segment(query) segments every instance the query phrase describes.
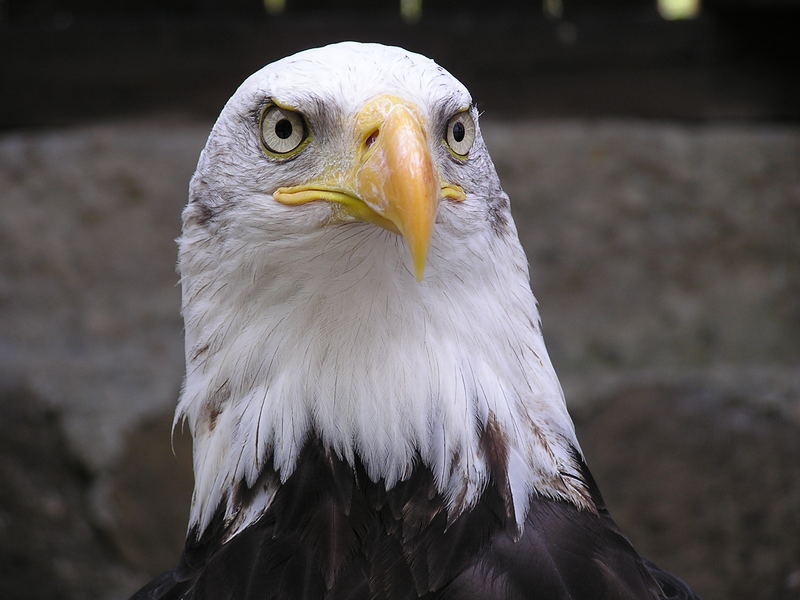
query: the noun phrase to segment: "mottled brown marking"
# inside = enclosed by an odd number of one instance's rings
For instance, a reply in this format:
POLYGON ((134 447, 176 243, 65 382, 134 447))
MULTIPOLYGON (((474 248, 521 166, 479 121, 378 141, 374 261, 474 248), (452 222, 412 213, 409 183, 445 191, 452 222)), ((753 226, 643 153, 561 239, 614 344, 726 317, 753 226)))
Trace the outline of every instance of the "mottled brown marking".
MULTIPOLYGON (((276 489, 280 484, 280 480, 279 476, 271 467, 271 457, 268 465, 264 468, 252 486, 248 486, 245 480, 242 480, 233 487, 230 500, 231 504, 234 508, 234 515, 243 508, 254 502, 257 495, 262 492, 266 492, 270 489, 276 489)), ((221 502, 220 505, 225 507, 225 502, 221 502)))
POLYGON ((221 412, 221 408, 217 406, 209 407, 207 418, 208 427, 209 431, 213 431, 215 429, 216 423, 218 417, 221 412))
POLYGON ((229 397, 229 380, 226 379, 208 398, 204 406, 204 417, 209 432, 213 431, 216 426, 217 420, 223 409, 225 403, 229 397))
POLYGON ((507 518, 511 521, 515 520, 512 494, 508 477, 508 438, 499 424, 494 413, 490 412, 480 435, 480 447, 482 451, 498 493, 502 497, 507 518))
POLYGON ((210 347, 208 343, 207 343, 196 349, 195 350, 192 357, 192 360, 196 360, 200 355, 208 351, 209 347, 210 347))
POLYGON ((460 466, 461 458, 461 454, 459 449, 456 449, 453 453, 452 458, 450 464, 450 470, 449 475, 452 477, 456 471, 456 469, 460 466))
MULTIPOLYGON (((591 494, 587 488, 586 482, 577 477, 567 476, 566 468, 573 467, 579 472, 579 462, 574 460, 566 462, 559 460, 554 451, 550 438, 527 413, 522 413, 520 416, 530 432, 535 437, 538 444, 547 454, 553 464, 557 465, 559 469, 558 475, 545 478, 548 485, 568 497, 580 507, 592 511, 596 510, 591 494)), ((565 445, 570 446, 570 441, 562 438, 565 445)))
POLYGON ((505 196, 500 195, 491 200, 488 209, 488 217, 489 223, 494 233, 498 236, 502 236, 508 233, 508 220, 506 214, 508 207, 508 201, 505 196))
POLYGON ((189 208, 186 213, 186 220, 187 224, 192 224, 202 226, 204 226, 215 217, 215 212, 207 203, 195 196, 192 200, 189 208))

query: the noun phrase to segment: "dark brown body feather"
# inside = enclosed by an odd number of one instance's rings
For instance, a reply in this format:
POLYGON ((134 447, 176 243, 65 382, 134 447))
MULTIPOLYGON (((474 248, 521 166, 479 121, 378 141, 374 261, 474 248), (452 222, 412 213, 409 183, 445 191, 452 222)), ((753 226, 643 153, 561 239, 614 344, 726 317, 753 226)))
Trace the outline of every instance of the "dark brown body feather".
MULTIPOLYGON (((448 525, 443 499, 436 493, 430 471, 420 465, 410 478, 387 491, 381 483, 371 482, 360 465, 354 468, 327 452, 317 440, 307 443, 294 474, 280 488, 270 508, 258 521, 223 545, 223 520, 218 517, 197 541, 191 532, 180 565, 151 582, 134 596, 133 600, 252 600, 409 600, 419 598, 449 600, 541 599, 546 600, 597 600, 696 599, 685 583, 641 558, 613 523, 585 465, 584 476, 598 511, 580 510, 568 503, 534 496, 522 536, 515 541, 515 529, 504 495, 493 482, 475 507, 448 525)), ((247 490, 241 490, 239 501, 247 502, 247 490)), ((263 478, 275 477, 270 471, 263 478)))

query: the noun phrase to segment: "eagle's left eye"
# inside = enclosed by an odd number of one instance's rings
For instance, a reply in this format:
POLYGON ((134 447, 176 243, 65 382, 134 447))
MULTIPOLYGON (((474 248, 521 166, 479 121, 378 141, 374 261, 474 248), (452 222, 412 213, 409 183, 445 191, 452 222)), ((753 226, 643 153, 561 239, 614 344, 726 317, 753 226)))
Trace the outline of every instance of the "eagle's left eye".
POLYGON ((473 144, 475 137, 475 125, 472 117, 468 110, 454 114, 447 123, 444 140, 449 149, 460 158, 465 158, 469 152, 473 144))
POLYGON ((271 154, 281 158, 292 156, 301 150, 310 139, 305 120, 301 113, 289 110, 274 104, 269 104, 263 111, 260 124, 261 140, 265 150, 271 154))

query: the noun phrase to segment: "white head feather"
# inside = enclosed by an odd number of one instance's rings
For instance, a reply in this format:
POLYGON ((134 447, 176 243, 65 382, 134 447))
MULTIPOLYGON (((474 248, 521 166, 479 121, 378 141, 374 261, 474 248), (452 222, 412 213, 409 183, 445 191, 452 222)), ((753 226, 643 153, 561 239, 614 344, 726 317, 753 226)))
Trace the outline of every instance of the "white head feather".
POLYGON ((397 48, 371 44, 343 43, 300 53, 267 66, 247 79, 227 103, 210 135, 190 186, 179 255, 186 337, 186 381, 175 417, 187 419, 194 437, 195 489, 189 525, 202 532, 221 503, 234 535, 266 510, 275 491, 266 485, 246 507, 233 503, 231 490, 242 482, 252 487, 265 467, 275 468, 283 482, 292 474, 304 443, 312 433, 346 461, 361 460, 371 478, 392 486, 421 462, 429 467, 453 517, 478 500, 492 473, 479 438, 488 426, 503 434, 508 447, 507 474, 517 525, 522 528, 531 492, 587 504, 573 453, 579 449, 559 384, 545 349, 525 261, 508 205, 479 131, 467 162, 454 161, 440 141, 445 121, 452 113, 472 104, 466 88, 430 59, 397 48), (352 156, 351 135, 356 112, 368 99, 387 92, 415 103, 428 125, 431 156, 442 178, 464 187, 465 202, 440 202, 423 281, 415 280, 403 238, 369 223, 327 224, 332 208, 323 201, 288 207, 272 199, 275 189, 308 181, 352 156), (259 145, 258 113, 270 97, 297 108, 307 116, 317 135, 296 159, 280 164, 265 157, 259 145))

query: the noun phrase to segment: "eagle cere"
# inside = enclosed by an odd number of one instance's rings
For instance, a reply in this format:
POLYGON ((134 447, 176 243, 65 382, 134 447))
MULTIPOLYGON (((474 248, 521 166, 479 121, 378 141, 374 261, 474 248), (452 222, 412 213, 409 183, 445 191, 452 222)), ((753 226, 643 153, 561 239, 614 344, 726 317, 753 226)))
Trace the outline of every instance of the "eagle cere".
POLYGON ((585 463, 543 340, 527 266, 504 193, 481 136, 476 109, 466 88, 432 60, 396 47, 346 42, 295 54, 263 68, 245 81, 224 107, 201 155, 184 212, 179 257, 185 327, 186 379, 174 419, 187 421, 193 436, 195 484, 185 549, 178 567, 153 580, 133 597, 139 599, 354 599, 696 598, 682 582, 639 556, 611 520, 585 463))

